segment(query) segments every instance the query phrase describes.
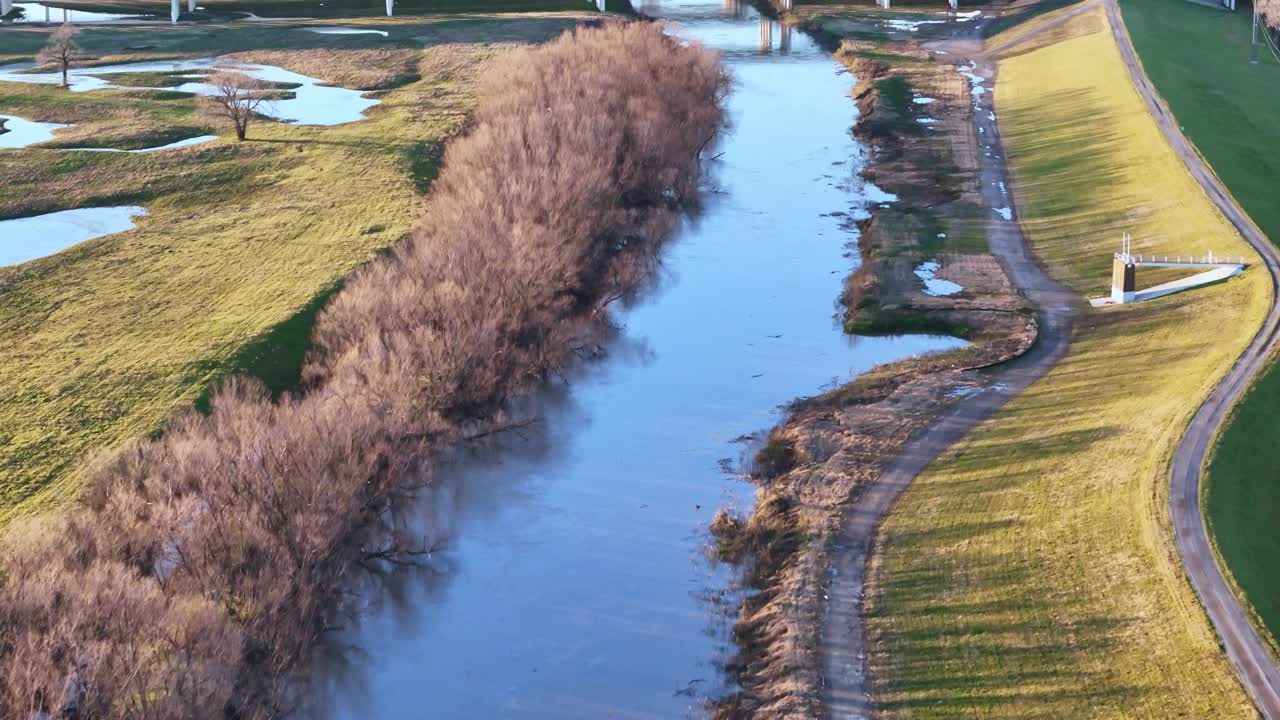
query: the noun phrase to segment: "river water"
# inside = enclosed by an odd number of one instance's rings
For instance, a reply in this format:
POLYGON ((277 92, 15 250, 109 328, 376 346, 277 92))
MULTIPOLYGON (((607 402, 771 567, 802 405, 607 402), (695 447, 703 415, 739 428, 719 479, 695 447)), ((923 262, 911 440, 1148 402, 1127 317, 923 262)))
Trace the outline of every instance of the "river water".
POLYGON ((704 701, 726 689, 716 661, 732 650, 728 630, 734 607, 728 571, 704 558, 708 525, 716 508, 728 502, 749 507, 753 490, 731 473, 749 444, 734 440, 777 423, 780 405, 880 363, 960 345, 956 339, 920 336, 855 340, 842 333, 835 313, 842 280, 856 263, 850 220, 888 197, 859 180, 861 150, 848 132, 856 117, 849 75, 805 35, 787 32, 733 1, 648 2, 641 10, 671 21, 671 30, 724 51, 736 81, 728 104, 733 122, 709 171, 706 209, 671 242, 658 286, 620 316, 625 325, 605 360, 543 400, 545 425, 505 448, 447 469, 427 498, 434 526, 450 540, 426 573, 393 583, 335 644, 342 647, 323 676, 315 715, 336 720, 369 718, 676 718, 700 714, 704 701))

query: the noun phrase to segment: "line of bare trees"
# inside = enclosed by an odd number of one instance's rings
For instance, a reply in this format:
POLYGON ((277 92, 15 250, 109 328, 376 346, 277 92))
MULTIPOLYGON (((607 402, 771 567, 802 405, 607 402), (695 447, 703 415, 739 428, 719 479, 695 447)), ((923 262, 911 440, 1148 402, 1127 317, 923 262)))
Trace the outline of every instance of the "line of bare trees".
POLYGON ((469 131, 451 144, 418 228, 392 252, 357 272, 317 321, 304 392, 272 402, 259 382, 234 378, 216 394, 209 415, 188 414, 176 419, 159 439, 142 441, 102 461, 91 474, 92 485, 75 507, 10 528, 0 553, 0 717, 64 716, 96 719, 275 718, 294 707, 318 639, 351 611, 371 571, 412 558, 421 545, 391 519, 391 510, 412 494, 438 449, 497 422, 505 404, 566 364, 608 326, 610 302, 625 296, 651 275, 661 243, 696 198, 700 154, 722 126, 727 77, 717 56, 666 37, 657 26, 637 23, 582 30, 507 58, 488 76, 469 131))

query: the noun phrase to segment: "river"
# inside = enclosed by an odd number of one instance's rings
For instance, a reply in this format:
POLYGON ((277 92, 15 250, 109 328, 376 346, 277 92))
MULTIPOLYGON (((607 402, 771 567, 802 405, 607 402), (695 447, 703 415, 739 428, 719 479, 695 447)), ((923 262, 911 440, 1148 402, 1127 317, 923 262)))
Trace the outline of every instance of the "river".
POLYGON ((957 339, 932 337, 852 338, 841 332, 835 303, 843 279, 857 263, 852 221, 871 204, 893 200, 859 180, 861 150, 849 131, 857 112, 849 94, 854 80, 806 35, 784 30, 734 1, 647 2, 641 11, 671 21, 671 30, 723 51, 736 81, 728 104, 733 124, 709 166, 705 210, 669 246, 657 286, 620 315, 625 324, 603 361, 543 399, 544 428, 444 471, 427 498, 432 524, 450 539, 428 571, 389 585, 358 623, 335 640, 335 657, 322 676, 315 715, 333 720, 380 718, 674 718, 701 714, 704 701, 726 689, 717 661, 732 651, 728 631, 735 609, 728 570, 704 559, 709 521, 726 502, 749 508, 753 490, 732 472, 750 444, 735 439, 766 430, 780 419, 778 406, 887 361, 960 345, 957 339))

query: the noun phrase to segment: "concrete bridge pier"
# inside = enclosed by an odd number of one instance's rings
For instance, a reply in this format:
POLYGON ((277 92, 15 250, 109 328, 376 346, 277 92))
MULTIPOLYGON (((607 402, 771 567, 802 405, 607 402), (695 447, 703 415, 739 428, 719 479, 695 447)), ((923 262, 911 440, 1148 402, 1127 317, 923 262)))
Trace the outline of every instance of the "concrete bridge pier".
POLYGON ((12 9, 12 0, 0 0, 0 15, 7 15, 12 9))
POLYGON ((1116 254, 1113 261, 1111 301, 1116 304, 1131 303, 1135 301, 1136 289, 1136 266, 1126 254, 1116 254))
POLYGON ((177 24, 180 12, 179 0, 170 0, 170 6, 171 24, 177 24))

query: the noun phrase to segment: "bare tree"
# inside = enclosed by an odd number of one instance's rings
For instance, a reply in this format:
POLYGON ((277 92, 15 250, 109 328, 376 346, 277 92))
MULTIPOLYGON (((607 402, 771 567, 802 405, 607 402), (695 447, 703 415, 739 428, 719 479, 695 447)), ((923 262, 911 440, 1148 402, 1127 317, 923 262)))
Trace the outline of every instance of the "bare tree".
POLYGON ((68 73, 73 64, 82 58, 82 52, 75 40, 80 30, 71 24, 67 23, 60 26, 52 35, 48 44, 38 54, 36 58, 37 63, 41 65, 54 65, 59 69, 62 75, 62 87, 69 88, 68 73))
POLYGON ((259 109, 271 104, 270 85, 242 73, 230 70, 221 70, 210 76, 207 82, 215 91, 206 100, 207 109, 210 114, 229 120, 233 123, 238 141, 242 141, 246 139, 248 125, 259 109))

